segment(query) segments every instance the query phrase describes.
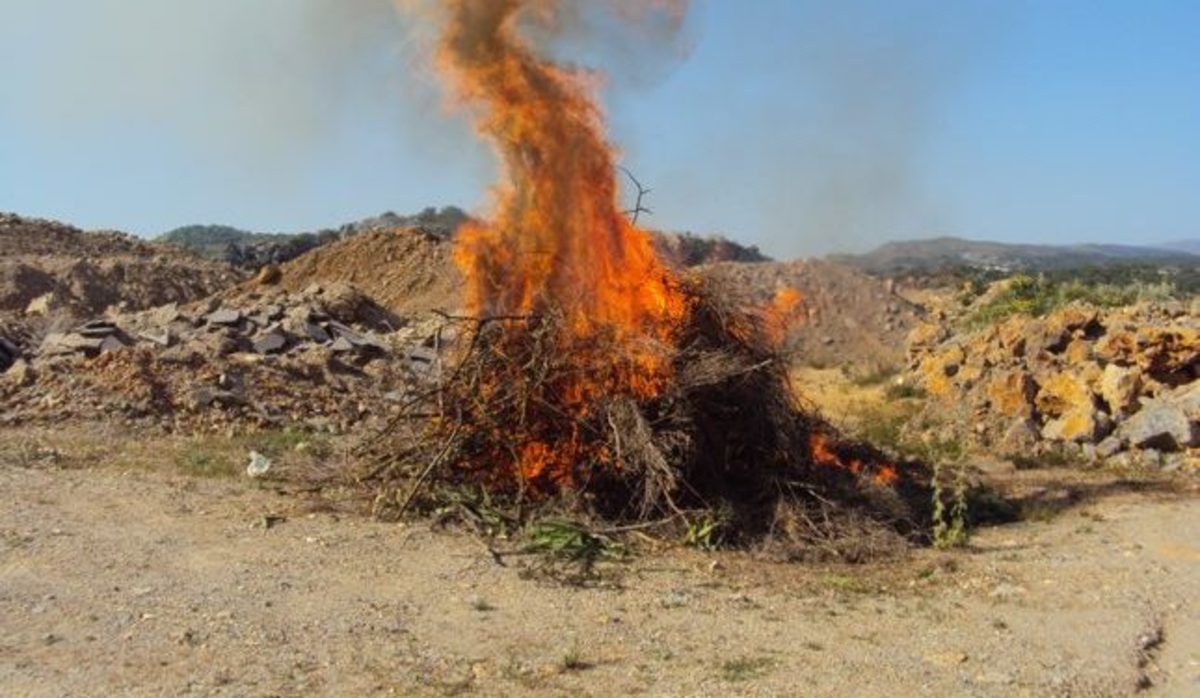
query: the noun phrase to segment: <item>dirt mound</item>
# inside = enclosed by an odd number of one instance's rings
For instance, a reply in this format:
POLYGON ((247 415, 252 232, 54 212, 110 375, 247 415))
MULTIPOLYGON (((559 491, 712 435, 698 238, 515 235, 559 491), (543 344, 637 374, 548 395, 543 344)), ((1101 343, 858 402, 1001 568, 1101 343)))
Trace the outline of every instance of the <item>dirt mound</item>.
MULTIPOLYGON (((800 321, 789 323, 787 345, 802 361, 833 364, 853 363, 867 368, 903 365, 903 339, 919 318, 919 308, 893 293, 891 285, 839 264, 815 260, 792 262, 726 262, 696 267, 696 272, 721 284, 749 303, 768 305, 781 289, 796 289, 803 297, 800 321)), ((453 311, 460 303, 462 279, 452 260, 452 243, 444 236, 420 228, 376 229, 313 251, 282 266, 282 288, 298 291, 313 283, 345 282, 353 284, 392 311, 406 317, 435 309, 453 311)))
POLYGON ((891 283, 873 278, 845 265, 819 260, 804 260, 791 262, 743 263, 722 263, 699 268, 701 273, 757 305, 768 305, 782 293, 799 292, 799 301, 791 311, 796 316, 787 323, 785 346, 802 363, 816 365, 851 365, 863 371, 902 366, 904 361, 904 338, 920 319, 920 308, 897 295, 891 283))
POLYGON ((298 425, 309 428, 339 431, 384 415, 412 381, 420 382, 431 370, 436 354, 420 347, 420 327, 407 326, 354 288, 333 285, 292 293, 277 289, 242 296, 236 303, 216 299, 184 307, 171 304, 141 313, 91 321, 67 331, 53 333, 0 377, 0 424, 58 422, 64 419, 117 419, 181 431, 203 431, 298 425))
POLYGON ((402 315, 411 315, 435 309, 451 311, 458 306, 461 289, 461 278, 452 261, 451 245, 443 235, 421 228, 381 228, 366 231, 347 239, 319 248, 283 265, 279 285, 286 290, 295 291, 302 290, 311 284, 346 283, 352 284, 390 310, 402 315))
MULTIPOLYGON (((1042 318, 1017 315, 981 329, 956 334, 947 323, 919 325, 908 339, 912 379, 934 398, 931 409, 954 422, 976 444, 1008 455, 1029 457, 1068 445, 1084 459, 1117 458, 1160 464, 1166 454, 1200 448, 1200 316, 1181 303, 1139 305, 1107 310, 1080 304, 1070 305, 1042 318)), ((1193 455, 1170 456, 1165 461, 1181 465, 1197 457, 1193 455)))
POLYGON ((240 277, 227 266, 203 261, 188 253, 172 248, 150 244, 128 235, 112 232, 86 232, 57 222, 24 218, 10 214, 0 214, 0 313, 47 316, 90 317, 118 305, 127 310, 138 310, 173 302, 185 303, 205 297, 236 283, 240 277))

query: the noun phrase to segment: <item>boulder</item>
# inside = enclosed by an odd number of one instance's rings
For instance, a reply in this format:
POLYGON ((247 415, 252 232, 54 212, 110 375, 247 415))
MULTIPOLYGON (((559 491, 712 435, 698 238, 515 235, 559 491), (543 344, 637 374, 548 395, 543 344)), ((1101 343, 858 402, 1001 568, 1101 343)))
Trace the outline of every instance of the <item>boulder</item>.
POLYGON ((1078 413, 1089 414, 1095 409, 1094 398, 1085 375, 1074 371, 1059 371, 1040 378, 1038 382, 1040 387, 1036 399, 1036 406, 1042 414, 1051 417, 1061 417, 1065 415, 1078 413))
POLYGON ((1138 448, 1153 448, 1169 452, 1200 446, 1200 381, 1151 401, 1121 425, 1118 434, 1122 440, 1138 448))
POLYGON ((1007 457, 1028 456, 1035 451, 1041 437, 1036 423, 1031 419, 1017 419, 1006 429, 996 445, 997 452, 1007 457))
POLYGON ((1105 367, 1099 383, 1099 389, 1100 397, 1108 407, 1111 414, 1115 417, 1122 417, 1131 413, 1138 407, 1137 399, 1143 387, 1142 370, 1137 367, 1126 367, 1115 364, 1110 364, 1105 367))
POLYGON ((1013 369, 992 376, 984 386, 990 409, 999 416, 1026 419, 1033 417, 1034 401, 1038 391, 1037 383, 1028 372, 1020 369, 1013 369))
POLYGON ((1042 429, 1042 437, 1047 440, 1074 443, 1092 443, 1101 438, 1110 430, 1111 424, 1106 415, 1092 408, 1072 410, 1055 419, 1048 421, 1042 429))

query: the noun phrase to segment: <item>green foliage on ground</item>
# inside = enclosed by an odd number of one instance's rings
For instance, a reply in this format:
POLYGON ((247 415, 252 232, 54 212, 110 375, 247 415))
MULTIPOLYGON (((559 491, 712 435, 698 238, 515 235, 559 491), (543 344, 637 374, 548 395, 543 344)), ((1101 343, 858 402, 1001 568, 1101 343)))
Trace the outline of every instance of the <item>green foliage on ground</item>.
POLYGON ((1121 307, 1144 301, 1164 301, 1179 297, 1179 293, 1174 284, 1168 281, 1131 281, 1127 283, 1105 283, 1081 279, 1057 280, 1049 276, 1016 275, 1009 279, 1007 288, 995 298, 982 305, 969 316, 968 323, 973 326, 985 326, 1015 315, 1043 316, 1076 301, 1103 308, 1121 307))

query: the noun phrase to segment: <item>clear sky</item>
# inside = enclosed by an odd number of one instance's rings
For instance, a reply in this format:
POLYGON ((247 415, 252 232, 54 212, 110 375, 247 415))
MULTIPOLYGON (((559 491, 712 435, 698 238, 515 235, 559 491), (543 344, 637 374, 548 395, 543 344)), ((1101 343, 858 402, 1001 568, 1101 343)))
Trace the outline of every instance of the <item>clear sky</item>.
MULTIPOLYGON (((653 226, 728 235, 782 257, 866 248, 884 240, 944 234, 1012 241, 1145 243, 1200 236, 1200 3, 1193 0, 967 0, 919 1, 695 0, 684 35, 643 46, 634 34, 601 33, 557 50, 594 61, 613 75, 604 96, 625 163, 652 187, 653 226)), ((388 210, 407 211, 448 203, 478 210, 495 166, 461 116, 449 115, 425 66, 421 31, 379 0, 0 0, 0 209, 152 235, 188 223, 224 223, 257 230, 303 230, 333 225, 388 210)))

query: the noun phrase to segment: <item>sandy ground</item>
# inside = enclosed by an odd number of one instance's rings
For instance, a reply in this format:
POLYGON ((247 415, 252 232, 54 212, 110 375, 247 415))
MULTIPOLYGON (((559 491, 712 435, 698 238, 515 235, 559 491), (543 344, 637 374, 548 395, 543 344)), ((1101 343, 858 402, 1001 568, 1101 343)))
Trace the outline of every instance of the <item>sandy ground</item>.
POLYGON ((1199 695, 1200 686, 1200 500, 1173 487, 1132 488, 1110 480, 1082 486, 1097 497, 1044 521, 985 529, 964 552, 917 551, 909 558, 867 567, 819 567, 765 563, 741 554, 676 550, 641 555, 609 572, 606 583, 585 589, 525 578, 521 557, 501 566, 468 534, 378 523, 351 516, 303 512, 296 499, 244 478, 201 478, 112 464, 80 470, 0 461, 0 694, 12 696, 191 695, 264 696, 323 695, 593 695, 597 696, 978 695, 1199 695))

